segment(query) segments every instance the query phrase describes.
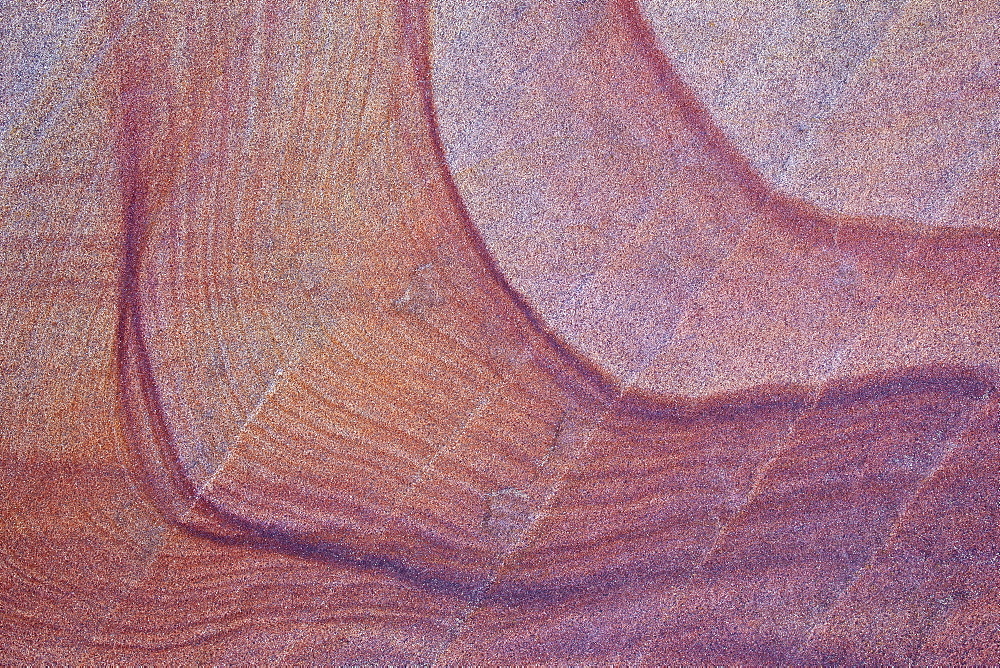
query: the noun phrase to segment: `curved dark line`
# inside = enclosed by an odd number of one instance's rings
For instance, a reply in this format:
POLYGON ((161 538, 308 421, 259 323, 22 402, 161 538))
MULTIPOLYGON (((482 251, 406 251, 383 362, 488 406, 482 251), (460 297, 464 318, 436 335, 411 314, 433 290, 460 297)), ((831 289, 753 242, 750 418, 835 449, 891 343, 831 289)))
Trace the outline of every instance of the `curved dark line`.
POLYGON ((459 218, 461 231, 474 250, 477 259, 490 278, 512 302, 561 359, 577 370, 609 400, 620 390, 620 383, 608 372, 590 360, 573 346, 548 328, 544 320, 518 291, 512 287, 489 250, 478 228, 473 222, 455 181, 445 153, 433 92, 432 71, 430 60, 429 0, 398 0, 402 16, 404 42, 413 62, 416 83, 420 90, 422 112, 426 122, 438 178, 443 182, 446 195, 452 210, 459 218))
MULTIPOLYGON (((136 416, 142 411, 151 422, 154 435, 153 444, 170 480, 170 494, 190 499, 193 495, 194 486, 181 469, 168 424, 162 409, 162 399, 156 383, 144 337, 139 284, 143 251, 146 242, 148 219, 148 186, 141 172, 142 153, 147 148, 140 139, 142 119, 133 99, 127 104, 122 101, 118 147, 122 201, 122 253, 115 354, 119 377, 119 397, 125 422, 127 440, 131 441, 142 472, 141 481, 149 488, 151 479, 160 475, 153 464, 157 458, 151 458, 137 442, 142 440, 128 437, 139 431, 136 416), (131 405, 137 400, 142 404, 140 408, 131 405)), ((148 489, 160 512, 170 518, 173 514, 170 504, 163 503, 163 490, 148 489)))
MULTIPOLYGON (((132 125, 137 119, 123 118, 119 141, 123 203, 123 242, 115 352, 119 382, 119 400, 125 420, 126 438, 143 474, 139 477, 158 510, 169 523, 193 536, 225 544, 266 550, 299 558, 389 574, 434 593, 447 594, 469 601, 480 600, 486 581, 477 582, 427 573, 427 569, 375 554, 361 554, 347 546, 297 535, 285 529, 268 528, 229 512, 199 494, 196 485, 184 471, 163 405, 145 338, 141 294, 141 275, 142 259, 147 251, 150 214, 148 203, 149 188, 141 175, 141 154, 146 148, 139 139, 139 133, 132 125), (180 516, 174 511, 179 504, 206 516, 236 533, 221 532, 180 516), (155 485, 159 465, 168 467, 166 484, 155 485), (150 419, 152 433, 144 433, 137 416, 143 414, 150 419), (158 456, 151 456, 146 446, 150 442, 158 456)), ((407 0, 399 0, 407 21, 408 37, 412 36, 412 21, 407 0)), ((475 230, 465 216, 467 232, 475 230)), ((479 244, 476 252, 485 253, 485 247, 479 244)), ((564 351, 568 362, 577 361, 564 351)), ((449 172, 447 183, 453 188, 449 172)), ((434 147, 441 152, 439 141, 434 147)), ((424 104, 431 104, 428 95, 424 104)))
POLYGON ((124 331, 119 333, 119 344, 121 348, 120 362, 126 370, 131 357, 137 367, 136 371, 142 403, 147 406, 156 431, 162 440, 157 444, 158 453, 169 468, 170 479, 179 488, 184 499, 193 499, 195 495, 195 485, 183 471, 176 449, 171 445, 175 440, 164 413, 162 397, 157 385, 145 340, 138 284, 140 271, 141 248, 144 244, 145 227, 137 222, 141 217, 137 212, 140 196, 133 192, 129 194, 124 224, 125 234, 125 254, 120 322, 124 331))
MULTIPOLYGON (((699 398, 631 387, 623 389, 623 383, 550 328, 525 297, 512 287, 491 253, 465 204, 446 157, 434 98, 430 57, 429 0, 399 0, 403 16, 404 38, 410 49, 437 168, 437 175, 443 182, 453 209, 460 219, 462 231, 476 252, 477 258, 492 279, 523 313, 533 327, 564 361, 576 368, 608 398, 618 412, 656 414, 679 419, 692 414, 742 413, 757 407, 802 402, 816 388, 800 385, 770 384, 699 398)), ((877 219, 892 232, 912 237, 962 240, 981 237, 985 231, 947 228, 925 228, 914 234, 909 221, 889 217, 849 216, 828 212, 813 204, 781 193, 771 186, 727 136, 691 87, 686 84, 659 45, 654 32, 637 0, 609 0, 611 8, 617 11, 642 56, 656 72, 658 81, 688 127, 703 140, 705 149, 744 192, 749 200, 761 209, 770 208, 783 223, 790 218, 796 220, 793 227, 832 231, 839 227, 871 227, 870 220, 877 219)), ((975 374, 974 370, 946 364, 932 364, 912 371, 918 375, 932 373, 935 366, 954 369, 960 375, 975 374)), ((888 371, 853 381, 858 384, 887 380, 896 372, 888 371)), ((902 370, 899 375, 906 376, 912 370, 902 370)))
MULTIPOLYGON (((118 157, 122 207, 122 241, 117 320, 114 351, 118 377, 118 396, 124 423, 126 443, 138 464, 139 482, 164 518, 173 525, 183 527, 189 526, 176 512, 179 507, 194 508, 198 503, 197 487, 185 471, 165 411, 146 341, 143 315, 141 275, 143 259, 148 248, 151 188, 143 167, 151 143, 143 134, 143 123, 151 123, 142 104, 142 88, 146 81, 141 77, 129 77, 128 68, 123 68, 122 83, 119 91, 116 146, 118 157), (143 433, 141 415, 148 419, 151 433, 143 433)), ((217 520, 213 509, 207 514, 217 520)))
POLYGON ((777 200, 778 196, 773 188, 726 135, 703 102, 683 79, 662 49, 652 28, 637 0, 610 0, 610 4, 617 9, 624 24, 632 37, 632 43, 655 71, 658 81, 679 112, 687 127, 702 139, 706 151, 716 159, 715 164, 722 166, 742 189, 750 201, 762 207, 777 200))
POLYGON ((848 215, 828 210, 804 199, 783 193, 766 179, 727 135, 703 101, 684 80, 661 46, 651 23, 640 5, 640 0, 607 0, 620 11, 623 22, 633 37, 633 43, 656 72, 659 81, 673 101, 688 127, 703 139, 706 149, 740 186, 751 201, 762 207, 769 207, 783 218, 789 217, 798 219, 799 225, 807 221, 818 227, 835 227, 844 226, 874 228, 884 228, 908 236, 932 239, 954 237, 965 238, 988 236, 1000 239, 1000 231, 973 226, 952 227, 946 226, 930 226, 897 216, 873 215, 848 215))
MULTIPOLYGON (((155 471, 157 461, 142 444, 149 439, 167 471, 167 489, 153 490, 152 496, 165 520, 194 536, 224 544, 267 550, 304 559, 389 574, 422 589, 472 602, 507 602, 564 595, 561 584, 514 585, 487 592, 487 582, 473 577, 462 578, 430 572, 429 568, 373 553, 362 553, 347 546, 247 520, 200 496, 194 483, 184 471, 166 415, 145 338, 140 284, 142 261, 148 245, 150 192, 139 165, 145 148, 131 119, 123 119, 119 146, 123 199, 123 244, 116 342, 120 400, 130 446, 145 470, 144 483, 158 477, 155 471), (171 497, 235 533, 226 533, 176 515, 172 504, 162 500, 171 497), (153 432, 145 435, 136 416, 146 414, 153 432)), ((468 214, 445 159, 435 111, 430 80, 426 3, 420 0, 399 0, 405 44, 415 67, 437 169, 444 182, 450 204, 458 213, 464 232, 489 275, 560 355, 608 397, 617 386, 558 337, 547 331, 539 317, 503 277, 468 214)), ((858 386, 857 381, 844 382, 823 407, 935 388, 973 396, 995 387, 989 371, 939 365, 921 371, 907 370, 858 386)), ((766 408, 798 406, 803 402, 803 389, 784 386, 785 394, 776 398, 772 389, 748 391, 706 401, 619 399, 607 404, 620 413, 634 412, 658 421, 741 414, 766 408)), ((724 157, 734 150, 701 107, 692 102, 685 112, 717 151, 724 157)), ((763 204, 775 198, 743 160, 738 160, 735 168, 747 189, 763 204)), ((635 0, 619 0, 649 57, 663 58, 638 19, 635 0)), ((683 96, 691 95, 665 62, 662 77, 683 96)), ((619 580, 614 574, 600 572, 589 575, 579 587, 595 588, 599 581, 619 580)))

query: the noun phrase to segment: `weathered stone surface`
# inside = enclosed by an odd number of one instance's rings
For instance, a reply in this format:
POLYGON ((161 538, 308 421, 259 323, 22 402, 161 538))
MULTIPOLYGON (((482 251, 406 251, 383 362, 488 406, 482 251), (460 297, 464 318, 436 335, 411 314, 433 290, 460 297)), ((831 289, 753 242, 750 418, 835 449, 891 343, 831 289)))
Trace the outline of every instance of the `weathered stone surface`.
POLYGON ((630 663, 996 662, 997 438, 996 233, 981 226, 941 231, 920 221, 823 213, 775 191, 730 144, 665 57, 635 3, 550 1, 479 7, 441 2, 292 3, 155 0, 146 4, 15 5, 7 17, 3 151, 0 326, 0 650, 6 663, 630 663))

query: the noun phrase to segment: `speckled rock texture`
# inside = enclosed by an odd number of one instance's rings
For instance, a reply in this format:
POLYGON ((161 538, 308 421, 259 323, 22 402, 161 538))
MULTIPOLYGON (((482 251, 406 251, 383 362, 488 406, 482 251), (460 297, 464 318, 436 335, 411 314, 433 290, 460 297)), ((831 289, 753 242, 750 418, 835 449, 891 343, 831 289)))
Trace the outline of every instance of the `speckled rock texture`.
POLYGON ((6 664, 433 664, 437 665, 997 663, 1000 659, 1000 369, 996 2, 741 3, 610 0, 305 2, 168 0, 114 2, 8 2, 0 16, 0 523, 0 660, 6 664))

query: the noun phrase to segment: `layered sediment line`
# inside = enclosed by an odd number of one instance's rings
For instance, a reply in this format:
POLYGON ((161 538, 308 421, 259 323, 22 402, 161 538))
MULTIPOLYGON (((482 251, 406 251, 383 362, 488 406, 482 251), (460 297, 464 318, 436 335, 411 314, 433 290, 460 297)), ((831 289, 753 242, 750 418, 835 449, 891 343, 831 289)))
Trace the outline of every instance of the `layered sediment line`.
MULTIPOLYGON (((544 302, 572 272, 558 264, 556 245, 525 261, 515 236, 488 225, 439 130, 443 103, 432 82, 430 7, 422 3, 206 5, 160 2, 98 22, 110 45, 84 108, 105 112, 65 143, 110 149, 82 193, 107 192, 94 217, 121 225, 105 232, 115 253, 95 254, 58 221, 79 200, 60 200, 40 209, 75 264, 51 260, 80 280, 99 274, 78 296, 98 313, 72 350, 101 371, 79 382, 65 363, 20 362, 15 376, 73 390, 40 394, 40 414, 92 417, 85 439, 48 417, 61 441, 5 430, 0 631, 10 661, 502 663, 624 660, 636 663, 991 660, 998 496, 993 232, 941 232, 886 221, 829 216, 769 193, 671 71, 631 3, 544 3, 502 16, 549 37, 509 45, 518 58, 543 58, 515 120, 543 141, 560 121, 565 136, 598 137, 562 163, 537 145, 505 156, 508 166, 534 168, 526 156, 550 158, 552 193, 587 186, 589 199, 575 209, 601 253, 579 254, 605 276, 571 319, 555 318, 544 302), (646 311, 642 332, 615 314, 631 293, 614 276, 626 264, 671 311, 672 321, 646 311), (622 244, 605 212, 645 209, 647 245, 622 244), (690 232, 729 240, 718 253, 696 253, 692 236, 672 233, 685 220, 690 232), (642 249, 683 255, 698 289, 642 249), (610 117, 619 123, 618 138, 597 132, 610 117), (620 334, 625 354, 600 347, 620 334)), ((24 283, 5 303, 8 321, 58 296, 44 262, 28 263, 24 283)), ((56 141, 9 183, 28 182, 61 154, 56 141)), ((26 232, 20 248, 43 255, 55 249, 26 232)))

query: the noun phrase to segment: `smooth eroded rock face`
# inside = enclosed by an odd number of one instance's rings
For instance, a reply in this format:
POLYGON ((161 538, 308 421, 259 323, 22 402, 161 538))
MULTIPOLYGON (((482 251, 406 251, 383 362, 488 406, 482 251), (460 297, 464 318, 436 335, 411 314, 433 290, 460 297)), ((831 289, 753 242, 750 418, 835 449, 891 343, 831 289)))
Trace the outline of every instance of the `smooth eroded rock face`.
MULTIPOLYGON (((967 364, 996 363, 995 232, 979 228, 947 229, 921 224, 930 220, 913 209, 867 208, 833 202, 838 213, 825 213, 777 193, 774 188, 816 200, 803 191, 787 190, 774 170, 763 169, 760 142, 783 152, 799 150, 776 123, 758 119, 743 128, 741 113, 792 122, 818 104, 819 91, 801 91, 786 115, 787 96, 735 88, 731 81, 771 85, 776 75, 747 66, 754 52, 768 62, 786 49, 803 59, 827 57, 808 44, 771 34, 774 15, 750 12, 734 24, 722 8, 688 9, 711 26, 693 36, 689 23, 666 35, 663 31, 681 21, 666 5, 646 8, 659 30, 654 36, 636 6, 628 3, 514 2, 497 5, 441 1, 435 5, 434 91, 443 147, 465 206, 504 276, 549 330, 622 387, 661 395, 704 396, 768 385, 810 384, 938 361, 967 364), (697 56, 697 49, 736 49, 738 37, 754 47, 739 57, 727 52, 724 68, 697 56), (657 48, 668 41, 675 52, 694 40, 694 50, 671 62, 657 48)), ((902 166, 919 198, 945 198, 932 171, 947 156, 940 149, 909 156, 901 146, 902 166)), ((843 49, 858 49, 875 38, 861 34, 889 9, 871 6, 846 23, 843 49)), ((853 154, 887 197, 896 192, 880 152, 860 147, 853 154)), ((958 69, 931 68, 945 97, 968 63, 958 69)), ((945 114, 934 100, 895 95, 931 115, 945 114)), ((965 97, 990 108, 989 77, 965 97)), ((826 146, 816 159, 834 169, 845 152, 826 146)), ((813 86, 828 85, 854 66, 844 61, 826 82, 798 73, 813 86)), ((881 121, 909 142, 914 136, 894 117, 881 114, 881 121)), ((970 111, 953 115, 986 132, 985 120, 970 111)), ((977 152, 993 150, 985 134, 967 136, 977 152)), ((974 42, 979 32, 963 30, 955 15, 949 29, 974 42)), ((976 191, 989 185, 969 175, 961 186, 976 191)), ((791 24, 810 39, 813 18, 791 24)), ((846 120, 830 121, 830 132, 853 128, 846 120)), ((849 88, 838 99, 862 100, 862 94, 849 88)), ((935 49, 959 48, 942 35, 935 49)), ((930 119, 921 132, 934 133, 930 119)))
POLYGON ((331 5, 157 1, 139 6, 91 5, 77 24, 41 18, 40 38, 62 31, 66 53, 34 78, 8 63, 24 82, 25 109, 4 146, 3 412, 0 416, 0 650, 7 663, 619 663, 994 662, 998 493, 994 237, 983 232, 938 233, 892 221, 827 217, 773 195, 716 130, 625 3, 552 3, 510 6, 487 19, 476 8, 393 2, 331 5), (467 188, 492 174, 499 193, 523 190, 539 217, 500 219, 523 205, 496 198, 493 211, 467 188), (464 101, 480 115, 455 150, 445 119, 464 101), (463 45, 449 74, 432 68, 432 38, 463 45), (451 88, 481 62, 481 89, 451 88), (553 238, 577 244, 561 265, 553 238), (492 38, 458 34, 486 24, 492 38))

